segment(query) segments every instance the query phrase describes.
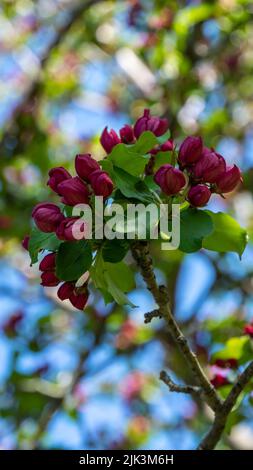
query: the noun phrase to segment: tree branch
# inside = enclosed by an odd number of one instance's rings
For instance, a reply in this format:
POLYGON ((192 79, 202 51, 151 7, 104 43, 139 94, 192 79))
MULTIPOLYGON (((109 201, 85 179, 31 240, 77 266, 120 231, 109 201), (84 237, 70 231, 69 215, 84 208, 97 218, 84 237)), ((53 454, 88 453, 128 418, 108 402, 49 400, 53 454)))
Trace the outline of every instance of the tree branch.
POLYGON ((165 286, 158 286, 154 272, 152 259, 149 253, 148 243, 145 241, 138 241, 133 244, 132 249, 132 254, 141 271, 144 280, 148 288, 152 294, 159 308, 159 312, 166 322, 171 335, 189 365, 195 379, 203 391, 203 395, 207 403, 215 412, 221 408, 222 402, 219 397, 214 388, 205 374, 195 354, 191 349, 187 340, 181 331, 172 313, 170 308, 168 291, 165 286))
POLYGON ((183 385, 179 385, 172 381, 171 377, 164 371, 161 371, 160 376, 160 380, 162 380, 169 388, 171 392, 183 393, 185 394, 200 395, 202 394, 202 390, 200 387, 188 385, 184 386, 183 385))
POLYGON ((217 412, 212 426, 211 428, 198 447, 198 450, 207 450, 214 449, 216 445, 219 441, 224 430, 226 425, 227 419, 235 404, 239 396, 245 387, 253 376, 253 361, 252 361, 246 368, 239 376, 236 382, 233 386, 229 394, 223 404, 219 412, 217 412))

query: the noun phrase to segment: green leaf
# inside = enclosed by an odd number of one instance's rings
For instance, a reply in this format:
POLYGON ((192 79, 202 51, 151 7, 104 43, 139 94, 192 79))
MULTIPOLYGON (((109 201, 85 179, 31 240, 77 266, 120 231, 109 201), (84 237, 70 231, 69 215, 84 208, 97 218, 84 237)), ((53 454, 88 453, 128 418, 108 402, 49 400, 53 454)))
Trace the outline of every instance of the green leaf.
POLYGON ((205 211, 189 208, 181 212, 180 223, 181 230, 180 239, 180 245, 179 249, 183 252, 189 253, 197 251, 202 248, 202 244, 203 238, 211 233, 213 229, 212 218, 205 211))
POLYGON ((250 339, 246 336, 242 336, 240 337, 233 337, 228 340, 223 348, 213 354, 212 358, 213 360, 220 359, 228 359, 233 358, 237 360, 241 365, 251 359, 252 355, 252 351, 250 339))
POLYGON ((125 256, 129 248, 129 243, 125 240, 117 239, 113 239, 115 240, 106 240, 102 248, 102 252, 103 260, 107 262, 113 263, 117 263, 121 261, 125 256))
POLYGON ((116 263, 118 264, 104 262, 101 251, 97 256, 96 260, 90 271, 91 272, 91 276, 95 286, 99 289, 104 296, 104 299, 106 303, 111 300, 110 295, 119 305, 123 305, 127 304, 133 307, 134 306, 124 294, 134 289, 135 285, 134 274, 129 266, 122 262, 116 263), (108 293, 110 294, 108 299, 108 293))
POLYGON ((133 198, 139 200, 143 202, 153 202, 153 196, 151 192, 144 182, 138 178, 129 174, 120 168, 114 167, 112 174, 113 181, 115 182, 116 186, 126 198, 133 198))
POLYGON ((124 170, 128 173, 134 176, 138 176, 143 173, 148 160, 145 156, 139 153, 134 152, 130 147, 123 144, 119 144, 114 147, 111 153, 107 158, 113 163, 113 165, 124 170))
POLYGON ((56 251, 62 242, 62 241, 57 238, 55 234, 56 233, 46 233, 42 232, 36 227, 34 227, 31 232, 31 234, 28 247, 30 256, 31 258, 31 263, 33 264, 37 262, 38 260, 38 254, 40 250, 56 251))
POLYGON ((210 250, 214 251, 223 252, 237 252, 240 257, 243 253, 247 243, 247 234, 246 230, 239 225, 237 221, 227 214, 219 212, 218 213, 214 213, 210 211, 204 211, 211 217, 213 224, 214 229, 211 234, 204 238, 203 243, 203 247, 210 250))
POLYGON ((161 151, 155 155, 155 158, 154 171, 157 171, 162 165, 167 164, 171 164, 172 156, 172 152, 170 151, 165 151, 167 152, 161 151))
POLYGON ((149 157, 147 154, 158 142, 156 136, 152 132, 148 131, 142 134, 136 143, 132 145, 120 144, 116 145, 105 161, 103 161, 102 165, 106 172, 106 167, 109 168, 109 164, 103 162, 112 162, 114 166, 122 169, 128 173, 134 176, 138 176, 142 174, 148 161, 149 157))
POLYGON ((56 274, 59 279, 66 281, 72 281, 76 280, 90 268, 92 261, 92 251, 89 243, 86 241, 80 240, 82 241, 65 242, 60 245, 59 250, 56 257, 56 274))
POLYGON ((149 153, 152 148, 156 146, 159 142, 158 138, 150 131, 144 131, 140 136, 136 143, 134 144, 130 147, 131 151, 138 153, 143 154, 149 153))

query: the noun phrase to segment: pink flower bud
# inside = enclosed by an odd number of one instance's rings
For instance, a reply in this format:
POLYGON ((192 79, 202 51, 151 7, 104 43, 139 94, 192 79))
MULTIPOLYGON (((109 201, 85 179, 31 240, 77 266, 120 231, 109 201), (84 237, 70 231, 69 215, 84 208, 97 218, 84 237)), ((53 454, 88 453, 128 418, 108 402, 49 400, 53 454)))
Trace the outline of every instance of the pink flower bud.
POLYGON ((133 130, 132 126, 126 124, 125 126, 120 129, 120 131, 119 131, 122 142, 126 144, 130 144, 134 143, 135 139, 133 130))
POLYGON ((218 178, 224 173, 226 168, 226 164, 224 158, 220 155, 213 151, 209 149, 205 148, 200 159, 197 162, 193 170, 193 177, 197 180, 204 182, 215 183, 218 178))
POLYGON ((88 292, 81 294, 72 293, 69 298, 70 301, 73 306, 80 310, 83 310, 88 300, 89 295, 88 292))
POLYGON ((54 272, 50 271, 46 271, 41 274, 41 285, 43 286, 50 287, 57 286, 60 282, 60 281, 56 276, 54 272))
POLYGON ((51 253, 47 255, 46 255, 40 263, 39 267, 40 271, 54 271, 55 269, 56 263, 56 257, 55 253, 51 253))
POLYGON ((196 207, 200 207, 205 206, 208 202, 211 196, 211 192, 209 188, 203 184, 199 184, 190 188, 188 195, 188 199, 191 205, 196 207))
POLYGON ((29 242, 30 238, 27 234, 22 241, 22 245, 24 249, 28 251, 29 242))
POLYGON ((112 193, 113 189, 113 183, 108 174, 102 170, 98 170, 93 173, 92 172, 91 179, 90 178, 92 188, 95 194, 95 195, 100 196, 107 197, 112 193))
POLYGON ((77 173, 79 177, 87 181, 88 182, 90 181, 90 177, 93 172, 97 170, 100 170, 100 166, 96 160, 92 158, 90 154, 78 154, 80 155, 76 155, 75 162, 75 168, 77 173))
POLYGON ((172 139, 169 139, 164 143, 158 146, 157 146, 150 151, 151 154, 154 155, 155 155, 160 152, 165 152, 172 151, 174 147, 174 144, 172 139))
POLYGON ((32 216, 38 228, 43 232, 49 233, 55 231, 60 223, 64 218, 64 217, 59 208, 59 207, 52 203, 41 203, 36 205, 32 212, 32 216))
POLYGON ((62 198, 62 202, 67 205, 74 206, 77 204, 83 203, 88 204, 89 202, 89 191, 87 185, 77 176, 70 179, 64 181, 58 185, 58 190, 62 198))
POLYGON ((75 284, 72 282, 64 282, 59 288, 57 292, 57 297, 58 295, 59 299, 63 301, 67 299, 73 294, 75 288, 75 284))
POLYGON ((248 335, 252 338, 253 338, 253 324, 246 324, 244 327, 244 333, 248 335))
POLYGON ((162 144, 161 143, 160 150, 161 151, 165 152, 168 151, 172 151, 174 147, 174 143, 172 139, 170 139, 168 140, 162 144))
POLYGON ((237 185, 241 182, 242 182, 242 176, 239 168, 235 165, 233 166, 228 167, 225 171, 220 177, 216 179, 216 184, 219 192, 223 193, 227 193, 235 189, 237 185))
POLYGON ((166 164, 161 166, 154 176, 155 181, 161 188, 164 193, 170 196, 176 194, 185 186, 186 182, 184 174, 179 170, 168 164, 166 164))
POLYGON ((168 127, 168 120, 166 119, 162 119, 156 116, 152 116, 150 115, 150 111, 149 109, 145 109, 142 117, 139 118, 136 122, 134 126, 134 134, 136 138, 140 138, 139 137, 142 133, 146 131, 150 131, 154 133, 157 137, 161 136, 167 131, 168 127))
POLYGON ((84 225, 86 225, 77 217, 69 217, 62 220, 56 231, 56 233, 57 237, 61 240, 68 241, 72 241, 76 240, 76 238, 73 229, 75 223, 80 220, 81 228, 80 226, 80 231, 82 230, 82 226, 83 224, 83 229, 85 229, 84 225))
POLYGON ((106 126, 102 133, 100 140, 100 142, 104 149, 108 154, 111 153, 112 149, 118 144, 122 142, 121 141, 116 132, 112 129, 108 132, 107 128, 106 126))
POLYGON ((49 172, 49 178, 47 184, 50 188, 58 194, 59 194, 58 190, 58 186, 61 182, 71 178, 71 176, 70 174, 65 168, 61 167, 55 167, 57 168, 52 168, 49 172))
POLYGON ((186 165, 191 165, 197 162, 201 157, 203 149, 203 145, 202 138, 200 137, 190 136, 185 139, 184 140, 181 145, 179 150, 178 159, 183 168, 184 167, 188 166, 186 165))
POLYGON ((221 374, 216 374, 211 381, 210 381, 213 386, 217 389, 222 387, 223 386, 230 384, 230 382, 227 377, 226 377, 221 374))

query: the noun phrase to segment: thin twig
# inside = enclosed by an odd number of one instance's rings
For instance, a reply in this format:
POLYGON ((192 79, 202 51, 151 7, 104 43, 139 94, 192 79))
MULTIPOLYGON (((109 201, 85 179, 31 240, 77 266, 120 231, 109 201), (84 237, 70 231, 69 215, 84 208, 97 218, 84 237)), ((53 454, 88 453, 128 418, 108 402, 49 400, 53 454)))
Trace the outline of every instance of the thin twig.
POLYGON ((169 388, 171 392, 175 392, 180 393, 195 395, 201 395, 203 390, 199 387, 190 385, 180 385, 175 383, 171 378, 165 371, 161 371, 160 376, 160 380, 162 380, 169 388))
POLYGON ((155 309, 157 310, 154 310, 150 312, 146 312, 144 315, 144 323, 149 323, 151 322, 153 318, 162 318, 161 314, 159 309, 155 309))

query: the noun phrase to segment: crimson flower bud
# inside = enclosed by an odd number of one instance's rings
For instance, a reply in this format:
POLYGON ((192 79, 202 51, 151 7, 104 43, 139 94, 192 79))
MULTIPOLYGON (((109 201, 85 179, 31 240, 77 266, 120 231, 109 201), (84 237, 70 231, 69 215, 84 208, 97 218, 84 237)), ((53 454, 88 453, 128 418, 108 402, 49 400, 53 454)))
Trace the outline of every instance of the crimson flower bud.
POLYGON ((227 377, 226 377, 221 374, 215 374, 215 375, 211 381, 210 381, 211 383, 216 389, 226 385, 230 384, 230 382, 227 377))
POLYGON ((142 117, 139 118, 136 122, 134 126, 134 134, 136 138, 140 138, 139 137, 142 133, 146 131, 150 131, 154 133, 157 137, 161 136, 167 131, 168 127, 168 120, 166 119, 162 119, 156 116, 152 116, 150 115, 150 111, 149 109, 145 109, 142 117))
POLYGON ((32 216, 38 228, 43 232, 49 233, 55 231, 60 223, 64 219, 64 215, 61 212, 58 206, 52 203, 41 203, 36 205, 32 212, 32 216))
POLYGON ((179 149, 178 159, 182 167, 186 167, 187 165, 191 165, 197 162, 201 157, 203 149, 203 142, 201 137, 190 136, 186 138, 185 138, 181 145, 179 149))
POLYGON ((98 170, 93 173, 92 172, 91 178, 90 180, 93 191, 94 191, 95 195, 100 196, 107 197, 112 193, 113 189, 113 183, 108 174, 102 170, 98 170))
POLYGON ((244 327, 244 333, 248 335, 252 338, 253 338, 253 324, 246 324, 244 327))
POLYGON ((54 272, 50 271, 46 271, 41 274, 41 285, 43 286, 50 287, 57 286, 60 282, 60 281, 56 276, 54 272))
POLYGON ((52 168, 49 172, 49 178, 47 182, 47 185, 54 191, 58 194, 59 194, 58 190, 58 186, 61 182, 66 180, 72 178, 70 174, 65 168, 61 167, 55 167, 57 168, 52 168))
POLYGON ((68 217, 63 220, 58 227, 56 231, 56 233, 57 237, 61 240, 68 241, 72 241, 77 240, 73 228, 75 226, 78 232, 83 232, 83 238, 85 238, 85 231, 87 230, 87 226, 86 226, 84 221, 83 221, 77 217, 68 217), (79 221, 77 225, 75 225, 77 221, 79 221), (76 226, 79 224, 80 224, 78 227, 76 226))
POLYGON ((40 263, 39 267, 40 271, 53 271, 55 270, 56 262, 56 257, 55 253, 51 253, 47 255, 46 255, 40 263))
POLYGON ((74 292, 70 295, 69 299, 72 305, 78 309, 81 310, 83 310, 88 300, 88 296, 89 296, 88 292, 80 294, 74 292))
POLYGON ((67 299, 73 294, 75 288, 75 284, 72 282, 64 282, 59 288, 57 292, 57 297, 58 295, 59 299, 63 301, 67 299))
POLYGON ((87 185, 77 176, 70 179, 64 181, 58 185, 59 192, 62 197, 62 202, 67 205, 74 206, 77 204, 84 203, 88 204, 89 200, 89 191, 87 185))
POLYGON ((157 146, 150 151, 150 152, 152 155, 156 155, 158 153, 162 151, 163 152, 172 151, 174 147, 174 144, 172 139, 169 139, 164 143, 158 146, 157 146))
POLYGON ((27 234, 22 241, 22 245, 24 249, 28 251, 29 242, 30 238, 27 234))
POLYGON ((205 148, 202 153, 201 158, 197 162, 193 169, 193 177, 197 180, 211 183, 215 183, 218 178, 225 172, 226 168, 226 164, 224 158, 220 155, 213 151, 209 149, 205 148))
POLYGON ((121 139, 123 143, 130 144, 134 143, 135 139, 133 130, 132 126, 126 124, 125 126, 121 128, 119 132, 120 134, 121 139))
POLYGON ((209 188, 203 184, 199 184, 190 188, 188 195, 188 199, 191 205, 196 207, 200 207, 205 206, 208 202, 211 196, 211 192, 209 188))
POLYGON ((155 173, 154 178, 155 182, 159 185, 164 193, 170 196, 176 194, 185 186, 186 182, 184 174, 179 170, 168 164, 166 164, 161 166, 157 172, 155 173))
POLYGON ((168 139, 167 141, 162 144, 161 143, 160 150, 160 151, 164 151, 162 152, 168 151, 172 151, 174 147, 174 143, 172 139, 168 139))
POLYGON ((233 358, 228 358, 230 359, 215 359, 217 360, 213 363, 218 367, 223 368, 229 368, 233 369, 238 367, 238 362, 237 360, 233 358))
POLYGON ((223 174, 220 177, 216 179, 216 184, 219 192, 223 193, 227 193, 235 189, 239 182, 242 182, 242 176, 239 168, 235 165, 227 168, 223 174))
POLYGON ((108 132, 107 128, 106 126, 102 133, 100 138, 100 142, 104 149, 108 154, 111 153, 112 149, 118 144, 122 142, 121 141, 116 132, 112 129, 108 132))
POLYGON ((100 166, 96 160, 92 158, 90 154, 78 154, 80 155, 76 155, 75 162, 75 168, 77 173, 79 177, 87 181, 88 182, 90 181, 90 177, 93 172, 97 170, 100 170, 100 166))

